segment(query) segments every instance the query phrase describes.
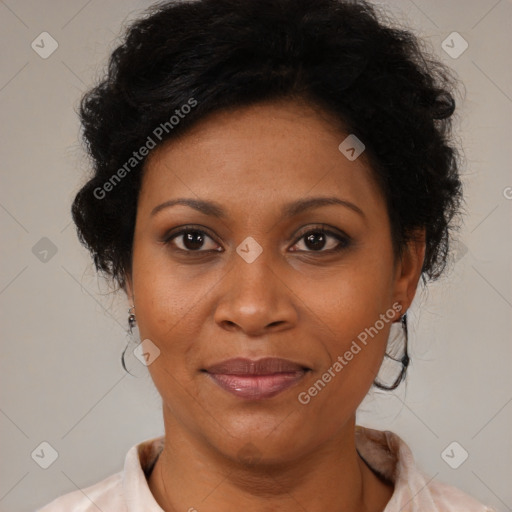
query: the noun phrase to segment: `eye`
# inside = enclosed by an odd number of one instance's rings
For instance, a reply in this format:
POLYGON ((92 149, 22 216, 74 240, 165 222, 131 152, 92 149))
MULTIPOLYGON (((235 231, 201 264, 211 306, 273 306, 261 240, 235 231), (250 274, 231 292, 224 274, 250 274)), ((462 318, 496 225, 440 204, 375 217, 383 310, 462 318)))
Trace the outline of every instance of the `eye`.
MULTIPOLYGON (((350 238, 339 233, 337 233, 322 226, 318 227, 312 228, 302 232, 298 241, 304 239, 303 246, 306 247, 305 252, 336 252, 347 248, 350 244, 350 238)), ((300 251, 304 251, 304 249, 297 249, 300 251)))
POLYGON ((217 245, 212 238, 203 230, 195 228, 189 226, 184 228, 179 231, 172 234, 162 241, 166 244, 171 244, 176 246, 177 250, 185 252, 198 252, 219 251, 214 247, 204 249, 205 240, 210 240, 216 245, 217 245))

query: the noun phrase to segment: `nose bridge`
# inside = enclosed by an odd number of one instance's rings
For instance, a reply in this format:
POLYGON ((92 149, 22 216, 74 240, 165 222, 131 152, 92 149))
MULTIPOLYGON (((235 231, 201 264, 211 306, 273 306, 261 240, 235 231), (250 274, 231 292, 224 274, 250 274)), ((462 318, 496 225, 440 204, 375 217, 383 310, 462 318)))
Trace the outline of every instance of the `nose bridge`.
POLYGON ((272 284, 276 278, 276 269, 271 267, 275 266, 275 261, 269 249, 265 249, 253 239, 249 237, 240 244, 233 255, 232 265, 235 265, 231 273, 230 271, 233 286, 237 296, 241 297, 245 300, 250 301, 265 300, 267 304, 275 292, 275 288, 272 284))
POLYGON ((243 330, 256 332, 271 324, 287 322, 292 320, 293 307, 286 293, 286 288, 278 277, 279 273, 275 266, 276 260, 270 250, 265 250, 260 245, 256 246, 256 241, 247 239, 237 247, 232 256, 231 269, 225 277, 222 289, 222 293, 215 314, 217 322, 227 325, 235 324, 243 330))

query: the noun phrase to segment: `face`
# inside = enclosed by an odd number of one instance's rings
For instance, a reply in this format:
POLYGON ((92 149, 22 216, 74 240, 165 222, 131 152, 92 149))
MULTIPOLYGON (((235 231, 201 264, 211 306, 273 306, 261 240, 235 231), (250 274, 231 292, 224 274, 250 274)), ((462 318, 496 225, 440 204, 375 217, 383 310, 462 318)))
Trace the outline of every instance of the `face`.
POLYGON ((394 261, 390 227, 384 199, 363 156, 351 162, 337 147, 348 136, 308 106, 290 102, 274 102, 212 115, 184 135, 155 150, 147 162, 139 196, 133 250, 133 262, 126 293, 133 299, 141 340, 149 339, 161 351, 148 368, 163 401, 165 423, 196 442, 233 458, 251 442, 269 460, 289 460, 312 451, 341 432, 368 391, 380 367, 392 322, 399 318, 398 303, 405 312, 413 298, 423 259, 422 245, 412 245, 401 261, 394 261), (254 360, 268 357, 285 359, 299 366, 273 377, 244 377, 216 375, 206 370, 226 360, 239 357, 254 360), (168 203, 182 198, 213 203, 212 207, 168 203), (289 205, 314 198, 332 198, 295 207, 289 205))

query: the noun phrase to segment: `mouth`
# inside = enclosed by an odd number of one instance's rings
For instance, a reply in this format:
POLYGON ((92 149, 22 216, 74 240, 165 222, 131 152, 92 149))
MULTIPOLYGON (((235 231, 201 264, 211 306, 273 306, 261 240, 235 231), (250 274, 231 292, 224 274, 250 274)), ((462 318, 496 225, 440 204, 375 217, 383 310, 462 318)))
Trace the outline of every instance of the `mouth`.
POLYGON ((300 382, 311 369, 302 365, 288 360, 277 358, 264 358, 256 361, 243 358, 237 358, 225 361, 202 370, 222 389, 240 398, 252 400, 260 400, 273 397, 300 382))

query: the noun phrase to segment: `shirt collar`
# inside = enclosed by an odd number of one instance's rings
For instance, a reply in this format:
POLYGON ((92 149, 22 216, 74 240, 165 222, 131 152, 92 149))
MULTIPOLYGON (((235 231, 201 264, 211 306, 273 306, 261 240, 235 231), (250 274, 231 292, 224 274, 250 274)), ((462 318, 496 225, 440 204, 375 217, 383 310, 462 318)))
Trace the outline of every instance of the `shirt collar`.
POLYGON ((126 455, 123 474, 123 492, 126 498, 127 512, 139 512, 143 510, 146 512, 164 512, 162 508, 157 503, 151 492, 148 484, 147 477, 157 458, 164 446, 164 435, 144 441, 132 447, 126 455))
POLYGON ((430 481, 416 466, 413 455, 408 445, 395 433, 388 431, 382 431, 356 425, 355 435, 357 450, 372 469, 394 485, 394 491, 391 498, 383 512, 395 512, 405 510, 413 512, 419 512, 425 510, 432 512, 439 512, 428 486, 430 481))

